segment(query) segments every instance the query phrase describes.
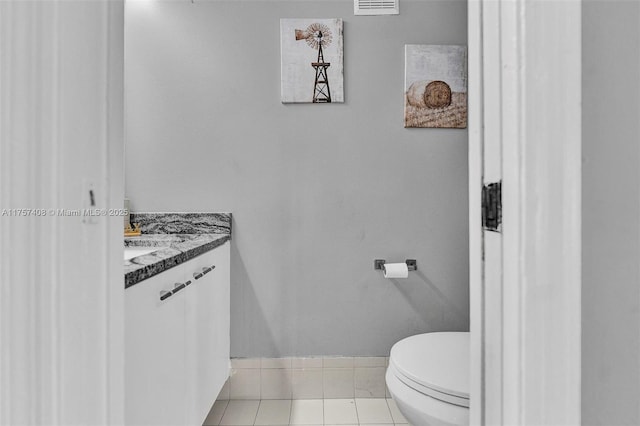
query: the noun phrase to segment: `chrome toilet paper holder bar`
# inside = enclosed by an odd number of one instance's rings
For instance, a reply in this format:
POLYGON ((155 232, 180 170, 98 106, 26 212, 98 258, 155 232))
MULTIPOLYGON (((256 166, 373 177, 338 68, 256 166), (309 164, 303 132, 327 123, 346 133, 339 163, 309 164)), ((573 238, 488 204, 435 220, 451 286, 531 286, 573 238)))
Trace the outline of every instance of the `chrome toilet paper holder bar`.
MULTIPOLYGON (((409 271, 416 271, 417 269, 417 263, 415 259, 406 259, 405 262, 407 265, 409 271)), ((374 269, 377 270, 383 270, 386 262, 384 259, 375 259, 374 262, 374 269)))

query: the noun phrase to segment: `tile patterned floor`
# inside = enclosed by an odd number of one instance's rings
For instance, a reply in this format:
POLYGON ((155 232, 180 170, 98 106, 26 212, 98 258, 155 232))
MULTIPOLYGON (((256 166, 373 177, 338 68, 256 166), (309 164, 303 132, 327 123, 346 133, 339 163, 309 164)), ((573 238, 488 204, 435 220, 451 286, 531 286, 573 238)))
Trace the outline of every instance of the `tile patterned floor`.
POLYGON ((320 399, 298 400, 217 400, 203 425, 244 426, 327 425, 356 426, 391 426, 398 425, 409 426, 392 399, 378 398, 358 398, 354 399, 320 399))

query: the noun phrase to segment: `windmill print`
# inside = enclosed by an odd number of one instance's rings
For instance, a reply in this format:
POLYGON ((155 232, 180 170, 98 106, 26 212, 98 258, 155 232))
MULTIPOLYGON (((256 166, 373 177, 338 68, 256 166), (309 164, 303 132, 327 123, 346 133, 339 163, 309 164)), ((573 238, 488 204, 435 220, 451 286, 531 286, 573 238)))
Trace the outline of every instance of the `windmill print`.
POLYGON ((315 22, 310 25, 305 31, 296 29, 295 34, 296 40, 305 40, 310 47, 317 51, 317 61, 310 63, 315 70, 315 78, 312 103, 331 103, 330 87, 327 72, 330 63, 324 61, 323 48, 327 48, 331 44, 332 38, 332 34, 330 29, 326 25, 315 22))
POLYGON ((281 70, 282 76, 281 97, 282 103, 331 103, 344 101, 343 86, 343 28, 341 19, 281 19, 281 70))

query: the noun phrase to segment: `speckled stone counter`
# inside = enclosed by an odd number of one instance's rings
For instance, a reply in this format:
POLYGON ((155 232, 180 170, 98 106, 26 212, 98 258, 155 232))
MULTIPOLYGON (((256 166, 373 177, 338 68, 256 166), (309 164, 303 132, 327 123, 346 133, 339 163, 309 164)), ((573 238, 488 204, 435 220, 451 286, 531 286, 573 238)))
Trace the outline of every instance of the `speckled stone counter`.
POLYGON ((125 237, 124 242, 124 247, 146 248, 151 247, 163 247, 158 250, 148 254, 140 255, 124 261, 125 283, 125 288, 130 287, 144 280, 198 256, 223 244, 231 238, 231 213, 131 213, 131 223, 139 223, 143 234, 137 237, 125 237))

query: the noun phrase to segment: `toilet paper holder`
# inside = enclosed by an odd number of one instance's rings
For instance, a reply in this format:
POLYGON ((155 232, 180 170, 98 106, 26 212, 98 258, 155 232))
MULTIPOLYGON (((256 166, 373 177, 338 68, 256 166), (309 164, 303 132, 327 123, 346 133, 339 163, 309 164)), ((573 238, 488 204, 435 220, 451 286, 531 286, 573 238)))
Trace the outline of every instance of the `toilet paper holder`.
MULTIPOLYGON (((405 262, 407 265, 409 271, 416 271, 417 269, 417 263, 415 259, 406 259, 405 262)), ((386 262, 384 259, 375 259, 374 262, 374 269, 377 270, 383 270, 386 262)))

